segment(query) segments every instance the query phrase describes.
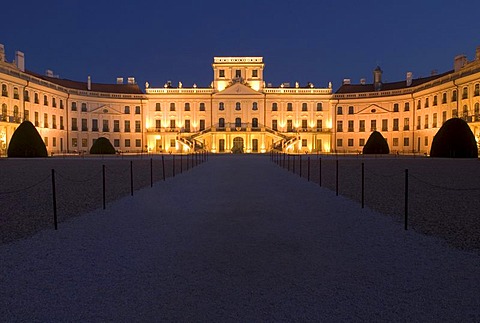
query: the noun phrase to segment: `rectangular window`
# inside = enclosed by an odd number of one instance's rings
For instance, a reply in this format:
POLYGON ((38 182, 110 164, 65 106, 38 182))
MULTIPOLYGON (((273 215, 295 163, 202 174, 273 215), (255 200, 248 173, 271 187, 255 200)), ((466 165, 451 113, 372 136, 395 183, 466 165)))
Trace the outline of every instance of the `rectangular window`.
POLYGON ((398 146, 399 141, 398 138, 393 138, 393 146, 398 146))
POLYGON ((223 77, 221 78, 225 77, 225 70, 221 69, 219 71, 219 77, 223 77))
POLYGON ((376 120, 371 120, 371 130, 372 132, 377 130, 376 124, 376 120))
POLYGON ((118 148, 120 145, 120 140, 118 139, 114 139, 113 146, 118 148))
POLYGON ((452 102, 458 101, 457 100, 457 91, 455 90, 453 90, 452 95, 452 102))
POLYGON ((409 111, 410 107, 409 109, 409 102, 405 102, 404 109, 404 111, 409 111))
POLYGON ((240 78, 241 76, 241 70, 235 70, 235 78, 240 78))
POLYGON ((161 129, 161 120, 157 119, 155 121, 155 125, 156 131, 160 131, 161 129))
POLYGON ((409 118, 404 118, 404 126, 403 130, 406 131, 410 130, 409 129, 409 118))
POLYGON ((287 120, 287 132, 292 132, 293 130, 293 121, 291 120, 287 120))
POLYGON ((278 130, 278 127, 277 120, 272 120, 272 129, 276 131, 278 130))
POLYGON ((53 97, 52 100, 52 107, 55 108, 57 107, 56 100, 57 99, 53 97))
POLYGON ((190 111, 190 103, 185 103, 184 107, 184 111, 190 111))
POLYGON ((349 120, 348 123, 348 132, 354 132, 354 122, 353 120, 349 120))
POLYGON ((425 101, 425 108, 428 108, 429 106, 429 98, 426 98, 425 101))
POLYGON ((140 106, 136 106, 135 109, 135 114, 141 114, 141 110, 140 106))
POLYGON ((92 131, 98 131, 98 119, 92 119, 92 131))
POLYGON ((435 128, 437 127, 437 113, 433 113, 432 127, 435 128))
POLYGON ((442 96, 442 104, 448 103, 447 102, 447 93, 443 93, 442 96))
POLYGON ((337 121, 337 132, 343 132, 343 121, 337 121))
POLYGON ((444 111, 442 113, 442 126, 446 121, 447 117, 447 113, 448 112, 444 111))
POLYGON ((57 128, 56 120, 56 116, 54 115, 52 115, 52 128, 55 129, 57 128))
POLYGON ((393 112, 399 112, 399 104, 397 103, 394 104, 393 112))
POLYGON ((348 139, 347 144, 349 147, 353 147, 354 145, 354 140, 355 139, 352 138, 348 139))
POLYGON ((63 130, 64 128, 64 121, 63 116, 60 116, 60 129, 63 130))
POLYGON ((109 120, 103 120, 102 129, 103 132, 109 132, 109 120))
POLYGON ((365 120, 359 120, 359 132, 365 132, 365 120))
POLYGON ((421 129, 421 116, 418 116, 417 119, 417 124, 416 128, 417 130, 421 129))
POLYGON ((436 94, 433 98, 433 106, 437 106, 438 102, 437 101, 437 96, 436 94))
POLYGON ((88 139, 84 138, 82 138, 82 147, 88 147, 88 139))
POLYGON ((429 116, 427 115, 425 115, 424 120, 425 118, 424 123, 424 128, 427 129, 429 128, 429 116))
POLYGON ((341 139, 337 139, 337 147, 342 147, 343 145, 343 140, 341 139))
POLYGON ((365 140, 366 139, 362 138, 360 139, 359 140, 359 146, 363 147, 365 144, 365 140))
POLYGON ((130 147, 131 143, 130 144, 130 139, 125 139, 125 147, 130 147))
POLYGON ((81 106, 81 112, 87 112, 87 107, 86 103, 82 103, 81 106))
POLYGON ((353 113, 354 115, 354 107, 353 106, 349 106, 348 110, 348 114, 352 115, 353 113))
POLYGON ((64 105, 63 100, 60 100, 60 109, 64 109, 64 105))
POLYGON ((277 111, 278 110, 278 106, 277 103, 272 103, 272 111, 277 111))
POLYGON ((135 123, 135 132, 141 132, 141 122, 140 120, 136 120, 135 123))
POLYGON ((52 139, 52 146, 55 147, 57 146, 57 140, 56 139, 58 138, 54 137, 52 139))
POLYGON ((318 119, 317 122, 317 131, 322 131, 323 125, 323 124, 322 120, 318 119))
POLYGON ((88 120, 86 119, 81 119, 81 130, 84 131, 88 131, 88 123, 87 125, 88 120))
POLYGON ((48 122, 48 114, 46 113, 44 113, 44 128, 48 128, 49 127, 48 122))
POLYGON ((302 120, 302 129, 305 130, 308 128, 307 120, 302 120))
POLYGON ((114 127, 113 131, 116 132, 120 132, 119 124, 119 120, 114 120, 114 127))
POLYGON ((76 102, 72 102, 71 105, 71 111, 77 111, 77 107, 76 102))
POLYGON ((47 106, 48 106, 48 99, 46 95, 44 95, 44 105, 47 106))
POLYGON ((382 119, 382 131, 388 131, 388 119, 382 119))
POLYGON ((190 132, 190 120, 185 120, 184 126, 185 132, 190 132))
POLYGON ((199 111, 205 111, 205 103, 201 102, 199 106, 199 111))
POLYGON ((428 138, 429 137, 425 136, 424 141, 424 146, 428 146, 428 138))
POLYGON ((407 137, 404 138, 404 142, 403 146, 408 147, 409 145, 409 138, 407 137))
POLYGON ((124 132, 130 132, 130 122, 129 120, 125 120, 124 123, 124 132))
POLYGON ((394 118, 393 121, 393 131, 398 131, 399 129, 399 120, 398 118, 394 118))
POLYGON ((39 114, 40 113, 36 112, 34 114, 35 121, 34 122, 35 126, 39 126, 39 114))
POLYGON ((135 147, 141 147, 141 139, 136 139, 135 142, 135 147))
POLYGON ((200 119, 199 126, 199 131, 201 131, 205 130, 205 121, 204 119, 200 119))
POLYGON ((170 111, 175 111, 176 110, 175 103, 170 103, 170 111))
POLYGON ((157 112, 161 111, 161 107, 160 103, 156 103, 155 107, 155 111, 157 112))
POLYGON ((337 109, 337 115, 342 115, 343 114, 343 110, 341 106, 338 106, 337 109))
POLYGON ((30 102, 29 91, 25 90, 24 93, 24 101, 29 102, 30 102))
POLYGON ((35 93, 34 96, 34 102, 35 104, 39 104, 39 97, 38 93, 35 93))
POLYGON ((130 114, 130 107, 129 106, 125 106, 124 109, 124 114, 130 114))
POLYGON ((176 123, 174 119, 173 119, 171 120, 170 121, 170 128, 172 129, 176 128, 176 123))
POLYGON ((252 70, 252 76, 253 78, 257 78, 258 76, 258 70, 254 69, 256 70, 252 70))
POLYGON ((320 102, 318 103, 317 104, 317 109, 315 110, 319 111, 323 111, 322 103, 320 102))
POLYGON ((302 139, 302 147, 307 147, 307 139, 302 139))
POLYGON ((293 104, 291 103, 287 103, 287 111, 293 111, 293 104))
POLYGON ((72 138, 72 147, 75 147, 75 149, 78 145, 78 139, 76 138, 72 138))
POLYGON ((302 111, 308 111, 308 108, 307 103, 302 103, 302 111))

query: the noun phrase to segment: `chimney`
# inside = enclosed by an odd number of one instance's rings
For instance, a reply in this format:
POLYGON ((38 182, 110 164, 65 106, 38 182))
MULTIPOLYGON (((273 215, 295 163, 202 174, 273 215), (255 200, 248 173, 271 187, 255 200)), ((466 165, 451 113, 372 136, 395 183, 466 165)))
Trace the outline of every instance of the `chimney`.
MULTIPOLYGON (((476 55, 475 57, 477 58, 475 58, 477 61, 480 60, 480 46, 477 46, 476 49, 476 55)), ((1 48, 0 51, 1 52, 1 48)), ((1 53, 0 54, 1 56, 1 53)))
POLYGON ((16 51, 15 54, 15 60, 17 68, 23 72, 25 72, 25 60, 24 53, 20 51, 16 51))
POLYGON ((116 82, 116 84, 123 84, 124 80, 122 77, 117 77, 116 82))
POLYGON ((361 78, 360 80, 360 84, 363 85, 367 84, 366 83, 366 79, 365 78, 361 78))
POLYGON ((133 77, 128 77, 128 84, 131 84, 129 85, 135 84, 135 78, 133 77))
POLYGON ((406 75, 406 86, 408 87, 412 85, 412 79, 413 75, 412 72, 407 72, 406 75))
POLYGON ((377 66, 373 72, 374 74, 374 90, 376 91, 380 91, 382 87, 382 74, 383 72, 379 66, 377 66))
POLYGON ((463 55, 457 55, 454 59, 454 71, 456 72, 460 70, 467 62, 467 60, 466 55, 462 54, 463 55))
POLYGON ((88 76, 87 83, 87 88, 90 92, 91 88, 91 76, 88 76))
POLYGON ((344 79, 343 80, 342 85, 350 85, 351 83, 351 79, 346 78, 344 79))
POLYGON ((5 54, 4 45, 2 44, 0 44, 0 62, 5 62, 5 54))

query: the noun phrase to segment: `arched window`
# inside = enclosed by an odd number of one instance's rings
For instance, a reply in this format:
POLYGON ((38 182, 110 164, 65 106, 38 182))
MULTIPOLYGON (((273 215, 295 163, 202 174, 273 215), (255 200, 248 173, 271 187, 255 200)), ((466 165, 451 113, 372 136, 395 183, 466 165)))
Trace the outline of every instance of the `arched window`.
POLYGON ((7 113, 7 106, 6 104, 2 104, 2 112, 1 117, 2 121, 6 121, 7 113))
POLYGON ((14 87, 14 99, 19 99, 19 91, 17 87, 14 87))
POLYGON ((225 119, 223 118, 219 118, 219 128, 224 128, 225 126, 225 119))
POLYGON ((2 96, 8 97, 6 96, 8 96, 7 86, 6 84, 2 84, 2 96))
POLYGON ((468 89, 467 87, 463 87, 462 94, 462 99, 467 99, 468 97, 468 89))
POLYGON ((308 108, 307 103, 302 103, 302 111, 308 111, 308 108))
POLYGON ((205 103, 201 102, 199 105, 199 111, 205 111, 205 103))
POLYGON ((479 103, 475 103, 474 108, 474 113, 477 118, 480 114, 480 105, 479 103))
POLYGON ((272 103, 272 111, 278 111, 278 104, 276 103, 272 103))
POLYGON ((258 128, 258 118, 253 118, 252 121, 252 128, 258 128))
POLYGON ((175 111, 176 107, 175 108, 175 103, 170 103, 170 111, 175 111))
POLYGON ((447 102, 447 93, 443 93, 442 96, 442 104, 448 103, 447 102))
POLYGON ((455 90, 453 90, 452 95, 452 102, 458 101, 457 100, 457 91, 455 90))
POLYGON ((257 102, 253 102, 252 109, 253 110, 255 111, 258 110, 258 106, 257 102))
POLYGON ((13 112, 14 122, 20 123, 19 114, 19 110, 18 106, 15 105, 13 109, 13 112))
POLYGON ((224 110, 224 102, 219 102, 219 110, 222 111, 224 110))
POLYGON ((343 110, 341 106, 338 106, 337 109, 337 115, 342 115, 343 114, 343 110))
POLYGON ((239 111, 240 109, 241 111, 241 103, 240 102, 236 102, 235 106, 235 110, 239 111))
POLYGON ((184 111, 190 111, 190 103, 185 103, 184 107, 184 111))
POLYGON ((478 84, 475 84, 474 91, 474 96, 479 96, 480 94, 480 84, 476 83, 478 84))
POLYGON ((287 111, 293 111, 293 104, 291 103, 287 103, 287 111))
POLYGON ((320 102, 318 103, 317 104, 317 109, 316 107, 317 111, 322 111, 323 110, 322 103, 320 102))
POLYGON ((242 126, 241 119, 242 118, 236 118, 235 121, 235 127, 240 127, 242 126))
POLYGON ((462 114, 464 118, 467 118, 468 116, 468 109, 467 105, 464 105, 463 108, 463 112, 462 114))

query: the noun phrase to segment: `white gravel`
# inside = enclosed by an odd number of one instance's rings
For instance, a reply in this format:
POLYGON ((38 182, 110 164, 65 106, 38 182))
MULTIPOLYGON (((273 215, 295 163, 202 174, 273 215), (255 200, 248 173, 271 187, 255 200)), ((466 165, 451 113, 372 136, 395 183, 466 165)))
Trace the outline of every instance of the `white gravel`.
POLYGON ((263 156, 214 156, 206 163, 189 172, 137 192, 133 198, 128 196, 108 205, 107 210, 96 210, 60 223, 59 230, 46 229, 31 237, 0 246, 0 321, 35 321, 48 322, 71 321, 132 321, 141 322, 176 321, 438 321, 480 322, 480 254, 452 248, 443 240, 406 230, 394 219, 360 207, 357 203, 286 172, 263 156))

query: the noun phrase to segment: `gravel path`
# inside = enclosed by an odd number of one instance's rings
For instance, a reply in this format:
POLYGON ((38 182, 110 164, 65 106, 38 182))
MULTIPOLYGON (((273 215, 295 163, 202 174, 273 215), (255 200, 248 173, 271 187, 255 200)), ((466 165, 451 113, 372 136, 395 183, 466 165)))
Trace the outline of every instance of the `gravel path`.
POLYGON ((360 207, 357 203, 286 172, 263 156, 214 156, 206 163, 165 183, 159 183, 110 204, 106 211, 97 210, 61 223, 58 231, 46 229, 31 237, 0 246, 0 321, 126 321, 147 322, 170 321, 464 321, 480 321, 480 258, 479 254, 451 248, 443 240, 408 231, 391 218, 360 207))

